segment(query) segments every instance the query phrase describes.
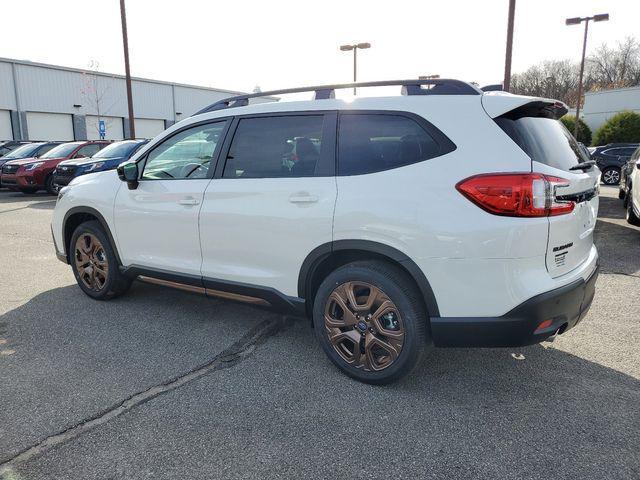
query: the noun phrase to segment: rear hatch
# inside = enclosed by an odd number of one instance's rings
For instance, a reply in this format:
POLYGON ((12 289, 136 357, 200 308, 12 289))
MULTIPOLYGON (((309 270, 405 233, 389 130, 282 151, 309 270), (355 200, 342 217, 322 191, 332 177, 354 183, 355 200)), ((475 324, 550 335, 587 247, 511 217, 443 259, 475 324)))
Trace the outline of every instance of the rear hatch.
POLYGON ((593 243, 593 236, 599 204, 598 194, 599 170, 595 167, 588 167, 589 159, 576 140, 557 119, 566 112, 566 107, 559 102, 534 100, 510 110, 494 118, 496 122, 531 158, 532 172, 539 173, 566 181, 558 181, 559 185, 552 185, 556 202, 573 202, 575 206, 571 212, 555 216, 548 216, 549 232, 546 259, 547 269, 552 277, 557 277, 567 273, 580 266, 589 256, 593 243))

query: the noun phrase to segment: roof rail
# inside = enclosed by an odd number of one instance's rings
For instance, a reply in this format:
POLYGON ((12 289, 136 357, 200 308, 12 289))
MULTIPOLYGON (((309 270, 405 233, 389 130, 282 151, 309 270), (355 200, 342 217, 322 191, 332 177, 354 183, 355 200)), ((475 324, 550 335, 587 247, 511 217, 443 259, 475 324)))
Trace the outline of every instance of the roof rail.
POLYGON ((360 87, 402 86, 402 93, 406 95, 480 95, 483 91, 472 85, 458 79, 426 79, 383 81, 364 82, 293 88, 241 95, 218 101, 198 111, 194 115, 223 109, 248 105, 249 99, 270 96, 315 91, 314 100, 334 98, 336 89, 342 89, 360 87), (423 85, 432 85, 429 89, 422 88, 423 85))

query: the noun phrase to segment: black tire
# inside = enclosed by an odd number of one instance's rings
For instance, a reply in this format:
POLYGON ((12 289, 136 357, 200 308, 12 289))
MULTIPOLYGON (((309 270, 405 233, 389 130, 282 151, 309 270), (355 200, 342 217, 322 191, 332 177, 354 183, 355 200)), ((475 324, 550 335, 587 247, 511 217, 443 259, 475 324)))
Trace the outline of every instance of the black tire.
POLYGON ((601 177, 602 181, 605 185, 618 185, 620 181, 621 171, 619 168, 613 167, 608 167, 603 170, 601 177))
POLYGON ((57 195, 59 190, 59 189, 54 183, 53 173, 46 177, 45 184, 45 190, 51 195, 57 195))
MULTIPOLYGON (((84 293, 96 300, 109 300, 117 297, 127 292, 133 280, 125 276, 120 272, 118 260, 108 237, 100 223, 96 221, 87 221, 77 227, 72 236, 69 246, 69 258, 76 281, 84 293), (98 254, 101 263, 106 262, 107 270, 106 275, 101 276, 99 282, 100 286, 94 285, 94 289, 90 287, 85 282, 87 271, 83 271, 83 278, 79 270, 79 266, 81 255, 76 247, 81 236, 88 238, 95 237, 99 246, 93 259, 98 264, 98 254)), ((94 262, 88 268, 93 269, 94 262)))
POLYGON ((626 196, 625 193, 624 189, 620 188, 619 189, 618 194, 618 198, 622 200, 624 200, 626 196))
POLYGON ((28 187, 26 188, 22 188, 18 189, 24 194, 33 194, 37 192, 39 188, 35 187, 28 187))
POLYGON ((635 226, 639 226, 640 228, 640 218, 634 213, 632 204, 632 200, 630 197, 627 202, 626 217, 627 222, 632 225, 635 226))
MULTIPOLYGON (((431 344, 427 326, 427 314, 420 294, 411 278, 402 269, 381 261, 359 261, 342 266, 327 276, 318 289, 313 306, 313 319, 316 335, 323 349, 333 363, 347 375, 362 382, 373 384, 387 384, 398 380, 411 372, 419 362, 425 351, 431 344), (360 281, 379 290, 382 298, 390 300, 397 311, 397 317, 393 317, 393 326, 404 332, 399 354, 386 365, 368 368, 366 365, 356 366, 357 361, 348 362, 338 351, 339 347, 329 339, 330 333, 344 338, 342 329, 329 328, 325 324, 325 311, 332 306, 331 294, 340 291, 349 281, 358 286, 360 281)), ((352 347, 353 355, 358 347, 358 358, 363 356, 365 342, 369 335, 374 337, 381 332, 373 325, 367 329, 363 327, 365 317, 368 323, 371 316, 363 313, 360 321, 352 327, 344 327, 344 331, 359 339, 358 345, 346 339, 352 347)), ((393 358, 393 354, 386 357, 384 355, 379 358, 393 358)), ((386 341, 390 339, 377 336, 386 341)), ((367 365, 375 365, 369 361, 367 365)), ((378 317, 384 318, 387 314, 378 317)))

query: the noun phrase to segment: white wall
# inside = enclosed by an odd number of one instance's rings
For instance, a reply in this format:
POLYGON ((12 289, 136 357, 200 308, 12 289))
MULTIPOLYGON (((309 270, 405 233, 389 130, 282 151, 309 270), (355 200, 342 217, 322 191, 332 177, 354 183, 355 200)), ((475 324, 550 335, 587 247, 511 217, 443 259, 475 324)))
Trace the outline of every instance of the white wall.
POLYGON ((96 140, 100 139, 99 130, 99 119, 104 120, 106 129, 105 139, 110 140, 121 140, 124 138, 123 123, 123 118, 119 117, 114 117, 102 116, 100 117, 91 115, 87 115, 85 120, 86 124, 87 140, 96 140))
POLYGON ((581 117, 590 128, 594 131, 607 121, 610 118, 621 111, 628 110, 635 111, 640 113, 640 87, 605 90, 597 92, 586 92, 584 106, 581 117))
POLYGON ((0 110, 0 140, 12 140, 13 136, 11 122, 10 112, 6 110, 0 110))
POLYGON ((160 133, 165 130, 164 124, 164 120, 150 119, 135 118, 135 132, 136 138, 152 138, 160 133))
POLYGON ((67 114, 32 112, 26 112, 27 122, 27 127, 30 139, 37 140, 57 140, 70 141, 74 140, 74 134, 73 129, 72 116, 67 114))

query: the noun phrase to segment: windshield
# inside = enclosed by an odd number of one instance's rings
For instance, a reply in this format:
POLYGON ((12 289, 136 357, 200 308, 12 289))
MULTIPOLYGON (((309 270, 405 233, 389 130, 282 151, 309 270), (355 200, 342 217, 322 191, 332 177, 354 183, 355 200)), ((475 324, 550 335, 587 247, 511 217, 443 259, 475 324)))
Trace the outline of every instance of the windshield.
POLYGON ((42 158, 60 158, 69 156, 79 145, 78 143, 67 143, 58 146, 52 149, 45 154, 40 157, 42 158))
POLYGON ((9 153, 3 157, 4 160, 15 159, 19 159, 31 157, 39 148, 43 144, 28 144, 17 148, 9 153))
POLYGON ((140 145, 140 142, 132 141, 125 141, 112 144, 106 147, 93 156, 92 158, 106 158, 125 157, 127 156, 140 145))
POLYGON ((589 161, 589 157, 570 133, 558 120, 539 117, 525 117, 514 119, 499 117, 496 122, 534 161, 567 171, 578 163, 589 161))

